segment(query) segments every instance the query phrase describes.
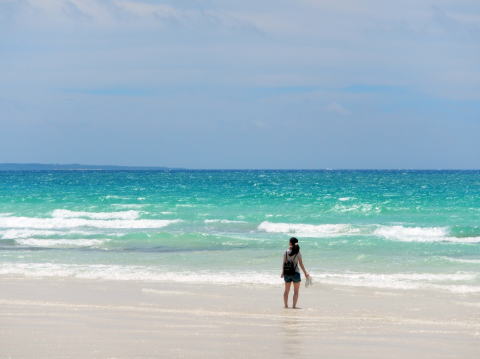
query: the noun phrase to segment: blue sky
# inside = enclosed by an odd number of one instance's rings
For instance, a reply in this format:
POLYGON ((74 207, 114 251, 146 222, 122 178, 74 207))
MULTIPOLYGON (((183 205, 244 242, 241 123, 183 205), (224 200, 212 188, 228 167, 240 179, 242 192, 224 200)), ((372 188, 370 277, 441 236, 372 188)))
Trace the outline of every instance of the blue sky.
POLYGON ((0 162, 86 163, 92 164, 147 165, 202 168, 480 168, 480 2, 476 0, 406 0, 402 1, 370 0, 265 0, 261 1, 197 0, 156 1, 112 0, 0 0, 0 162))

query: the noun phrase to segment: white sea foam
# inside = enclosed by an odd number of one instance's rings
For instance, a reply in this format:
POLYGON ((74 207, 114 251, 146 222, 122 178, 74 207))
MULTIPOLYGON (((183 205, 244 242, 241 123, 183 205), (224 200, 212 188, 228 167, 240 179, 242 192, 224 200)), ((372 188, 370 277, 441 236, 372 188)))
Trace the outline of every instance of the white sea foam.
POLYGON ((326 279, 331 278, 338 278, 352 280, 366 280, 378 282, 402 281, 417 282, 441 282, 464 281, 474 280, 478 277, 477 273, 462 272, 452 273, 392 273, 388 274, 368 273, 363 273, 354 272, 350 273, 320 273, 317 277, 326 279))
POLYGON ((82 247, 93 247, 98 246, 104 243, 109 241, 111 239, 44 239, 27 238, 23 239, 17 239, 15 240, 19 245, 31 247, 53 248, 57 248, 59 247, 63 248, 82 247))
POLYGON ((480 292, 480 286, 476 285, 472 285, 458 284, 458 282, 467 281, 471 281, 477 279, 477 274, 473 273, 434 274, 432 273, 406 273, 384 274, 362 273, 322 273, 314 276, 317 282, 328 284, 349 286, 407 290, 418 289, 435 289, 458 293, 471 293, 480 292))
POLYGON ((285 215, 279 214, 267 214, 266 213, 265 218, 278 217, 282 217, 285 215))
POLYGON ((103 228, 122 229, 149 228, 161 228, 180 221, 181 220, 164 220, 142 219, 133 220, 119 219, 102 220, 96 219, 72 218, 55 217, 53 218, 21 217, 14 216, 16 217, 0 217, 0 228, 20 228, 43 229, 57 229, 83 227, 103 228))
POLYGON ((456 237, 448 236, 450 237, 446 237, 443 241, 447 242, 458 243, 480 243, 480 237, 456 237))
POLYGON ((131 197, 125 196, 111 195, 107 195, 102 198, 107 199, 128 199, 131 197))
POLYGON ((156 267, 129 265, 89 265, 67 264, 41 263, 11 263, 9 264, 0 264, 0 275, 23 275, 31 277, 71 277, 89 279, 124 280, 155 281, 167 281, 191 283, 236 284, 275 284, 278 280, 278 276, 271 273, 248 272, 242 273, 237 273, 216 271, 215 273, 207 271, 181 271, 169 272, 156 267))
MULTIPOLYGON (((150 266, 126 265, 91 265, 69 264, 39 263, 5 263, 0 265, 0 275, 23 275, 31 277, 71 277, 89 279, 124 280, 153 281, 166 281, 192 283, 235 284, 277 285, 281 282, 276 272, 263 272, 257 271, 253 272, 201 271, 168 271, 163 268, 150 266)), ((362 273, 312 273, 314 283, 347 286, 407 290, 429 289, 447 291, 454 293, 480 293, 480 285, 476 284, 469 285, 463 282, 478 280, 478 275, 474 273, 453 273, 449 274, 421 273, 402 273, 384 274, 362 273)))
POLYGON ((133 209, 137 209, 141 208, 145 206, 145 204, 113 204, 110 206, 118 208, 133 209))
POLYGON ((133 220, 139 218, 139 212, 134 210, 114 212, 92 212, 78 211, 74 211, 63 209, 57 209, 52 212, 52 216, 56 218, 79 218, 102 219, 118 219, 133 220))
POLYGON ((233 223, 248 223, 244 221, 235 220, 219 219, 207 219, 203 222, 207 224, 210 223, 220 223, 224 224, 233 223))
POLYGON ((276 223, 265 221, 258 226, 258 230, 259 230, 271 233, 279 233, 294 234, 307 237, 327 237, 349 235, 360 233, 360 229, 347 224, 326 224, 318 225, 295 223, 276 223))
POLYGON ((443 227, 406 227, 398 225, 396 226, 379 226, 374 232, 375 235, 381 236, 390 239, 405 241, 436 241, 446 237, 448 233, 447 228, 443 227))
POLYGON ((331 211, 341 213, 355 212, 368 213, 380 213, 381 211, 380 207, 372 205, 373 204, 355 204, 348 206, 338 204, 332 207, 331 211))
POLYGON ((461 263, 472 264, 480 264, 480 259, 466 259, 447 257, 440 257, 451 262, 461 263))
POLYGON ((451 236, 447 227, 409 227, 398 225, 389 226, 387 225, 358 225, 356 226, 348 224, 325 224, 317 225, 297 223, 277 223, 265 221, 258 226, 258 230, 273 233, 295 234, 299 236, 312 237, 329 237, 355 235, 372 235, 395 241, 412 242, 436 242, 467 243, 480 243, 480 237, 457 237, 451 236))
POLYGON ((89 235, 96 234, 95 232, 87 231, 72 230, 66 231, 43 230, 29 229, 9 229, 4 231, 0 231, 0 237, 3 239, 32 238, 30 237, 43 237, 61 235, 72 235, 70 234, 79 235, 77 234, 85 235, 89 235))
POLYGON ((406 227, 396 225, 398 226, 380 226, 374 230, 373 234, 387 239, 408 242, 443 242, 466 243, 480 243, 480 237, 455 237, 449 236, 449 232, 447 227, 406 227))
POLYGON ((352 197, 342 197, 337 199, 340 201, 348 201, 356 198, 352 197))

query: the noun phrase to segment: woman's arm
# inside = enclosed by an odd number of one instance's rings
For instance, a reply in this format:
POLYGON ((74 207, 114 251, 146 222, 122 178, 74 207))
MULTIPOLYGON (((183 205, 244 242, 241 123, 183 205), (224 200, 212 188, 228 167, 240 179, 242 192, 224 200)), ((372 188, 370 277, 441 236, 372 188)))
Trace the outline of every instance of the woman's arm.
POLYGON ((302 258, 300 256, 299 260, 299 264, 304 273, 306 277, 309 277, 309 273, 306 270, 304 266, 302 258))

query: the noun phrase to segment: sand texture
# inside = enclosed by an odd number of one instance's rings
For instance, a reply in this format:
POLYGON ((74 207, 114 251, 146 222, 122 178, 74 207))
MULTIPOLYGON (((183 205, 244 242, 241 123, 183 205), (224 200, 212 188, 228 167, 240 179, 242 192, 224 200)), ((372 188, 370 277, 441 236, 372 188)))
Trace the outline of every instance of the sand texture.
POLYGON ((0 358, 294 358, 480 358, 480 296, 421 291, 395 291, 320 285, 301 290, 300 310, 284 309, 282 303, 282 282, 278 287, 258 286, 231 286, 125 281, 105 281, 70 279, 33 279, 2 277, 0 281, 0 358))

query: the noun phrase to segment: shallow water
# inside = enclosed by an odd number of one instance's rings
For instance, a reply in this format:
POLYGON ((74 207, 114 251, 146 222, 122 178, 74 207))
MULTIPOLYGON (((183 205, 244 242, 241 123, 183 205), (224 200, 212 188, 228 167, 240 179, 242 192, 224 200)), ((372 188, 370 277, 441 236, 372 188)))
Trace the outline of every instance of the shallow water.
POLYGON ((294 235, 299 238, 305 263, 317 282, 359 286, 407 289, 431 288, 459 293, 480 292, 480 171, 150 171, 34 171, 28 172, 0 172, 0 274, 23 274, 29 276, 72 276, 86 278, 100 278, 270 284, 280 283, 280 262, 289 237, 294 235))

